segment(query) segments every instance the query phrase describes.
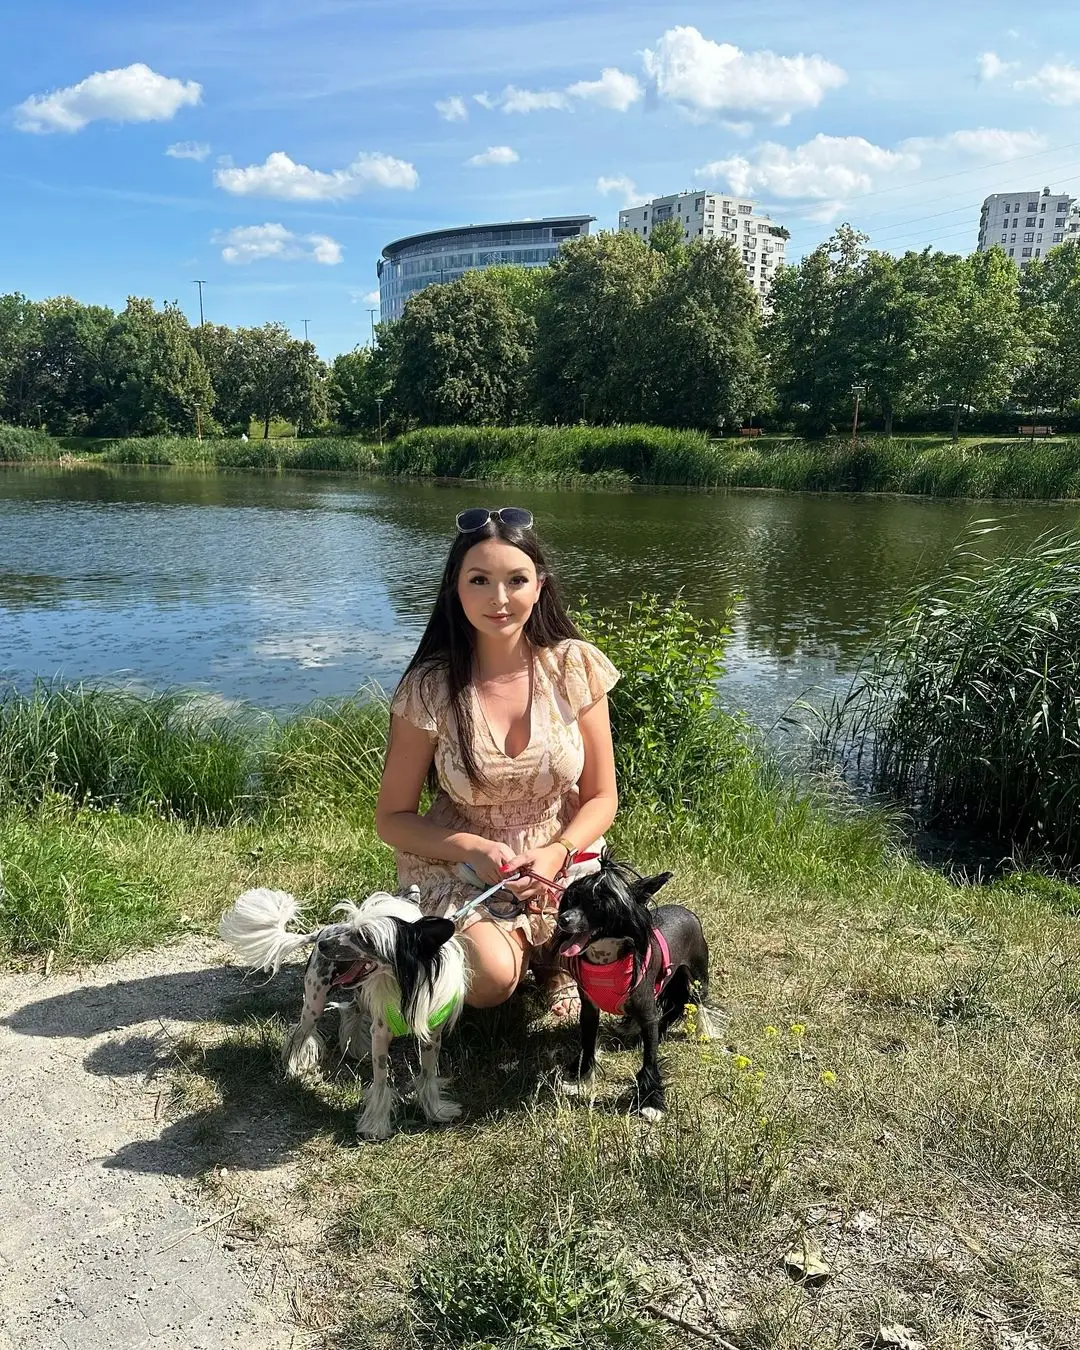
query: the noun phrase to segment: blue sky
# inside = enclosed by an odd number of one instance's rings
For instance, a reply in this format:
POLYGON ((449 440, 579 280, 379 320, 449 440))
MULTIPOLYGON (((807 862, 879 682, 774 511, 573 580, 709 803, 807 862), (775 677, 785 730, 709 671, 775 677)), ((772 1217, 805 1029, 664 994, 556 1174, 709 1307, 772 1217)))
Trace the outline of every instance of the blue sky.
POLYGON ((324 357, 367 340, 377 257, 385 242, 438 226, 584 211, 613 228, 620 206, 634 198, 704 185, 749 194, 792 230, 795 258, 848 218, 893 252, 930 245, 966 252, 975 245, 980 200, 988 193, 1048 185, 1080 195, 1080 18, 1072 5, 909 0, 901 7, 857 3, 623 3, 498 0, 186 0, 40 1, 8 12, 0 56, 0 289, 122 306, 128 293, 177 300, 197 320, 196 276, 205 279, 206 317, 235 325, 280 320, 302 335, 304 317, 324 357))

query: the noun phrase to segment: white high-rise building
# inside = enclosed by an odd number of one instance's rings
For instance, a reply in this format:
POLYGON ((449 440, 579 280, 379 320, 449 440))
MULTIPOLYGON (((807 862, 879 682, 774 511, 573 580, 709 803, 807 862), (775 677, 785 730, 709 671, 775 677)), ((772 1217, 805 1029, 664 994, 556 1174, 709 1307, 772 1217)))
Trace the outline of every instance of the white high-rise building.
POLYGON ((777 268, 785 263, 785 248, 788 232, 767 215, 756 210, 754 201, 710 191, 690 191, 670 196, 656 198, 646 204, 625 209, 619 212, 619 230, 636 233, 647 240, 653 227, 672 218, 683 225, 684 240, 725 238, 735 245, 744 264, 748 280, 762 300, 766 298, 777 268))
POLYGON ((1040 190, 993 194, 984 200, 981 213, 978 246, 980 252, 999 245, 1022 268, 1032 261, 1044 257, 1049 249, 1064 242, 1080 239, 1080 213, 1076 208, 1076 199, 1065 193, 1053 194, 1048 186, 1040 190))

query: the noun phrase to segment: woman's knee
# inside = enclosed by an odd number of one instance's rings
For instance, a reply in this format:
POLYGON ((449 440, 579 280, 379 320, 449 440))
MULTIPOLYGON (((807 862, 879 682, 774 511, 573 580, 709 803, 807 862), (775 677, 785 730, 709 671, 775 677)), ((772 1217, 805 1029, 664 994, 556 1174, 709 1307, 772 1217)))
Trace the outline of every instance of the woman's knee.
POLYGON ((506 932, 492 924, 481 922, 470 927, 463 935, 468 957, 469 983, 466 1003, 475 1008, 494 1007, 504 1002, 512 995, 520 980, 524 965, 524 947, 519 934, 506 932))

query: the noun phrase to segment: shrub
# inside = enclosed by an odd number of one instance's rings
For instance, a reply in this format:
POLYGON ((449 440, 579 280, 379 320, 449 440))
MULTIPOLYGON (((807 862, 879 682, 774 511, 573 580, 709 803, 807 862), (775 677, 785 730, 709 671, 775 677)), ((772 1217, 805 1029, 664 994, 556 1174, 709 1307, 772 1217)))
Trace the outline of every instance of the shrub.
POLYGON ((953 570, 942 582, 917 589, 879 642, 845 698, 836 703, 828 720, 827 741, 835 755, 868 773, 875 788, 898 797, 935 828, 962 829, 1003 848, 1049 853, 1072 864, 1080 862, 1080 597, 1080 534, 1045 534, 1024 553, 988 562, 964 544, 955 556, 953 570))

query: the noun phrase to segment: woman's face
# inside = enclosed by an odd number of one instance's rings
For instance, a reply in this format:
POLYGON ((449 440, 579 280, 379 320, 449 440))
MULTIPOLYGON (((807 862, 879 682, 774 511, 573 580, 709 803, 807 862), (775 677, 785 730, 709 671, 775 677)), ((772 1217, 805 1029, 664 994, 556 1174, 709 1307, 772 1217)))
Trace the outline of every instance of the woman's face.
POLYGON ((463 559, 457 585, 457 594, 467 619, 481 636, 509 639, 520 635, 539 597, 544 577, 538 576, 534 564, 525 552, 499 539, 492 538, 481 541, 468 550, 463 559))

